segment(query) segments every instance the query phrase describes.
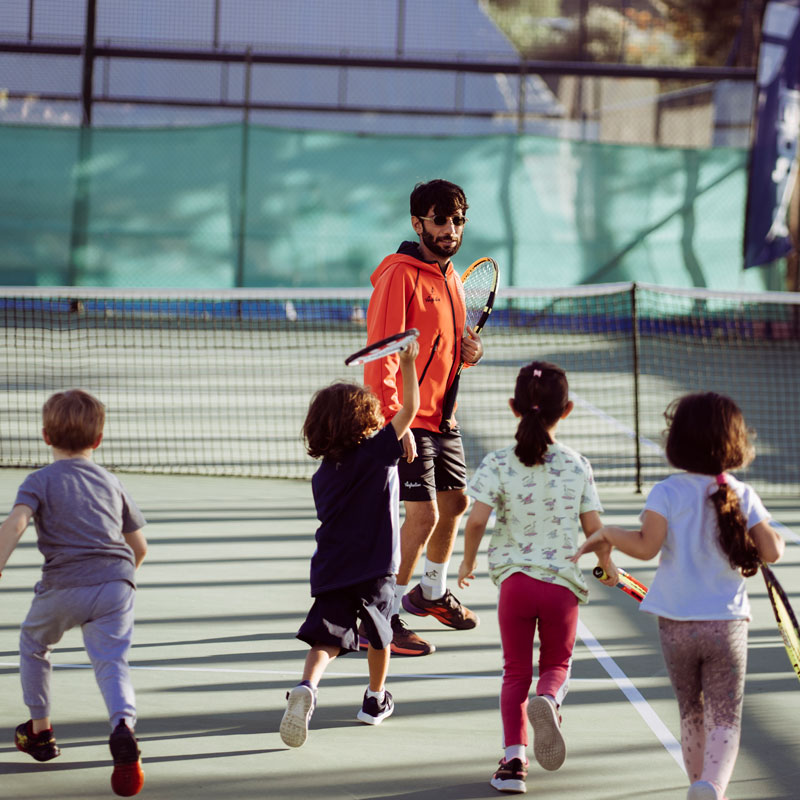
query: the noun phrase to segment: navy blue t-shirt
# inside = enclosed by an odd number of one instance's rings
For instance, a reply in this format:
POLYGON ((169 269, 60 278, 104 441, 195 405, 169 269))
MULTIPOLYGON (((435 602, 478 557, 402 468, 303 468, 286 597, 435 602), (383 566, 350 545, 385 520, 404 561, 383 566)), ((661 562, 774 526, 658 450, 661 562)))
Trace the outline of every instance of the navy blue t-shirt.
POLYGON ((311 596, 386 575, 395 574, 399 566, 399 484, 396 466, 403 450, 392 425, 388 425, 348 453, 338 462, 325 458, 312 479, 312 489, 318 518, 321 523, 316 533, 317 547, 311 561, 311 596))

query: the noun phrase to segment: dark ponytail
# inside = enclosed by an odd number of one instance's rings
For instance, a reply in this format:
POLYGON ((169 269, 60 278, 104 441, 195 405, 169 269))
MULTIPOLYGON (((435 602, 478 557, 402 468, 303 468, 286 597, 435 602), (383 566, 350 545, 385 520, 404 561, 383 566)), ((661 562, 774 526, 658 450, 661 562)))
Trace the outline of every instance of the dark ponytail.
MULTIPOLYGON (((757 574, 761 561, 757 548, 748 530, 747 520, 742 512, 738 496, 727 483, 722 483, 711 499, 716 509, 719 529, 719 542, 733 569, 740 569, 743 576, 748 577, 757 574)), ((724 480, 724 476, 720 475, 717 481, 724 480)))
POLYGON ((739 569, 745 577, 753 576, 761 565, 757 548, 750 534, 737 494, 727 482, 724 474, 726 470, 747 466, 754 459, 754 450, 751 440, 751 433, 746 426, 742 412, 733 400, 717 393, 708 392, 687 395, 673 402, 664 414, 668 424, 666 451, 669 462, 675 467, 696 473, 716 476, 718 488, 710 497, 717 514, 720 545, 732 568, 739 569))
POLYGON ((521 462, 527 466, 533 466, 544 462, 544 456, 552 440, 548 431, 562 416, 569 402, 567 378, 563 370, 554 364, 535 361, 520 370, 517 379, 512 403, 515 411, 521 416, 516 435, 517 445, 514 452, 521 462))

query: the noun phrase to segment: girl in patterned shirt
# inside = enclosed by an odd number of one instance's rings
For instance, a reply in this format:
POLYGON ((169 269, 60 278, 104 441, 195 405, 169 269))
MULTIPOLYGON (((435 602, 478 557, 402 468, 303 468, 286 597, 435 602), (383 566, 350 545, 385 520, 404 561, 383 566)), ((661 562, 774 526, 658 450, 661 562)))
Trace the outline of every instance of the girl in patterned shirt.
MULTIPOLYGON (((588 589, 578 566, 570 559, 577 551, 582 531, 587 537, 602 526, 599 514, 602 510, 588 460, 575 450, 555 440, 556 426, 573 411, 565 371, 552 363, 535 361, 523 368, 517 378, 514 396, 508 403, 519 420, 515 444, 487 454, 470 482, 468 493, 475 501, 465 529, 464 558, 459 568, 458 587, 465 588, 474 577, 479 547, 492 511, 497 517, 488 550, 489 575, 499 589, 498 613, 504 662, 503 680, 500 697, 504 754, 490 784, 502 792, 526 792, 528 734, 526 713, 534 729, 534 756, 543 769, 556 770, 564 763, 566 748, 560 728, 560 708, 567 691, 580 604, 587 602, 588 589), (534 698, 527 699, 533 676, 533 646, 537 625, 539 634, 539 677, 534 698)), ((611 547, 598 549, 598 559, 609 577, 604 582, 614 586, 619 575, 610 557, 611 547)))

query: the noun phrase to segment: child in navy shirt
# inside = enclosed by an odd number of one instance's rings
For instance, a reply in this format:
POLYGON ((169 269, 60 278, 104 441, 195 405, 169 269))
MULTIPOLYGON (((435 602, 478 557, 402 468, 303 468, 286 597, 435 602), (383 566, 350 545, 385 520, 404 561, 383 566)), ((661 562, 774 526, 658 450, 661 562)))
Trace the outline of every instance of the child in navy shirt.
POLYGON ((290 747, 300 747, 307 739, 309 722, 316 703, 317 685, 330 661, 341 653, 359 650, 359 621, 368 640, 369 685, 356 718, 367 724, 378 724, 393 712, 393 699, 383 686, 388 672, 392 634, 390 619, 394 595, 395 574, 399 563, 399 491, 397 464, 403 452, 400 442, 419 409, 419 390, 415 368, 419 344, 415 341, 397 355, 403 379, 403 406, 385 427, 377 397, 362 386, 339 382, 317 392, 311 402, 303 430, 309 455, 323 460, 311 483, 319 524, 316 534, 317 547, 311 561, 311 594, 315 601, 296 637, 312 646, 305 661, 302 681, 287 694, 287 707, 280 726, 281 739, 290 747))

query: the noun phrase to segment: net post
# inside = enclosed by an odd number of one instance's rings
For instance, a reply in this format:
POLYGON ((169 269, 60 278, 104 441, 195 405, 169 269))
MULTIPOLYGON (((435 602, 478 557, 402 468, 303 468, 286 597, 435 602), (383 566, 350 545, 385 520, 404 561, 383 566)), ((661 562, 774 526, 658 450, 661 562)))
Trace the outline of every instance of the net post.
POLYGON ((635 471, 636 492, 640 495, 642 491, 641 464, 640 421, 640 397, 639 374, 639 331, 637 301, 638 286, 634 281, 630 288, 631 304, 632 337, 633 378, 634 388, 633 396, 634 406, 634 421, 635 471))

